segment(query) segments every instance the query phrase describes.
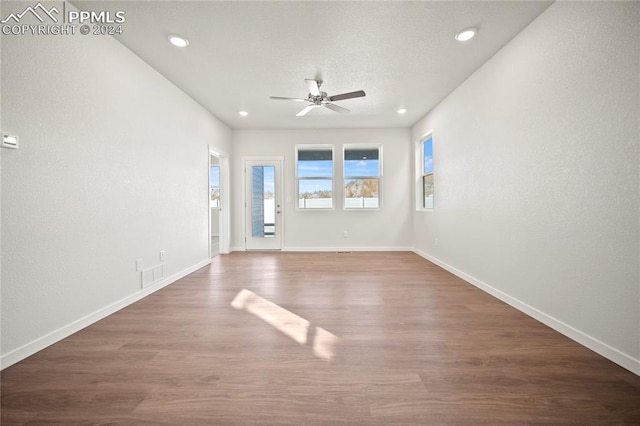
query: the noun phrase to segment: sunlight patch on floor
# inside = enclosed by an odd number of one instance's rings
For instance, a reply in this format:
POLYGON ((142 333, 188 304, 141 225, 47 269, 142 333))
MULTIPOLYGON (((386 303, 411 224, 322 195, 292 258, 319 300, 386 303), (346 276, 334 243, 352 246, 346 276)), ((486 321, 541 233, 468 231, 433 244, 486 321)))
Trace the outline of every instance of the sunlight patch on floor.
POLYGON ((336 336, 323 328, 312 326, 309 321, 278 305, 262 297, 247 289, 242 289, 231 302, 232 307, 238 310, 244 310, 263 320, 301 345, 305 345, 309 344, 312 348, 314 355, 324 360, 329 361, 335 357, 336 348, 339 343, 340 339, 336 336))

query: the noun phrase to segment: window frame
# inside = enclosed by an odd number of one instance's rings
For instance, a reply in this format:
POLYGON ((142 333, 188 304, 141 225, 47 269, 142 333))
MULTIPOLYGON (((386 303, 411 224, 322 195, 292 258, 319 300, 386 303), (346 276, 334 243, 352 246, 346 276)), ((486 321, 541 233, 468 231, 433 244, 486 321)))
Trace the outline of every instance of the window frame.
POLYGON ((382 209, 383 201, 383 145, 380 143, 370 144, 372 143, 352 143, 343 145, 342 165, 343 169, 342 192, 343 210, 363 211, 378 210, 382 209), (378 181, 377 202, 377 207, 365 207, 363 202, 363 207, 351 207, 347 206, 346 188, 347 184, 347 180, 358 180, 361 179, 375 179, 378 181), (378 171, 377 175, 347 175, 346 172, 346 154, 348 150, 375 150, 378 152, 378 171))
POLYGON ((415 184, 416 188, 416 210, 421 211, 433 211, 435 207, 435 165, 433 152, 434 146, 433 129, 421 136, 416 142, 416 180, 415 184), (425 152, 424 145, 429 140, 431 140, 431 151, 432 167, 430 172, 425 171, 425 152), (425 179, 431 177, 432 193, 434 194, 432 198, 431 206, 426 206, 425 189, 425 179))
POLYGON ((335 147, 331 144, 299 144, 295 146, 295 173, 296 183, 295 187, 296 197, 296 209, 303 211, 325 211, 334 210, 336 202, 335 189, 335 147), (300 181, 311 181, 314 180, 331 180, 331 207, 300 207, 300 181), (331 151, 331 176, 299 176, 299 151, 331 151))

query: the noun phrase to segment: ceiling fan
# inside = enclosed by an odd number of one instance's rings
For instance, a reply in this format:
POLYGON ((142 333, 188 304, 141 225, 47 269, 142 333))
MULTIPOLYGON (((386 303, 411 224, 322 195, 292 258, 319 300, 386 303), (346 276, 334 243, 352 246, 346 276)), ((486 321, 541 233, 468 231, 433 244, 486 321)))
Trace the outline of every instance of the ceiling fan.
POLYGON ((271 96, 270 99, 281 100, 287 100, 303 102, 307 102, 310 104, 295 115, 298 116, 303 116, 316 107, 324 107, 339 113, 346 113, 351 111, 348 109, 337 105, 332 102, 348 99, 367 96, 363 90, 346 93, 330 96, 325 92, 319 90, 322 84, 322 80, 304 79, 309 91, 308 97, 306 99, 285 97, 271 96))

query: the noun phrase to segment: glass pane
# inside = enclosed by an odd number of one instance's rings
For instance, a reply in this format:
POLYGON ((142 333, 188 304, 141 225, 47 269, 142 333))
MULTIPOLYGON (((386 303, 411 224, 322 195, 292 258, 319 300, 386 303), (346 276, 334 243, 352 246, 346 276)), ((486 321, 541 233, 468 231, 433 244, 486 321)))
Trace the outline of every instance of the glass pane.
POLYGON ((379 208, 379 179, 345 179, 345 208, 379 208))
POLYGON ((423 174, 433 173, 433 144, 432 137, 429 137, 423 144, 423 174))
POLYGON ((275 234, 275 198, 274 194, 275 186, 275 166, 252 166, 252 208, 251 212, 252 218, 252 237, 273 237, 275 234))
POLYGON ((212 165, 210 168, 210 206, 214 208, 220 208, 220 167, 212 165))
POLYGON ((346 176, 379 176, 379 160, 346 160, 344 166, 345 167, 344 174, 346 176))
POLYGON ((298 184, 299 204, 299 208, 332 208, 332 179, 299 179, 298 184))
POLYGON ((434 208, 434 191, 433 178, 433 174, 423 176, 423 185, 424 201, 424 205, 423 203, 424 208, 434 208))
POLYGON ((332 153, 331 151, 313 151, 313 153, 317 153, 319 155, 310 155, 311 151, 298 151, 298 177, 304 178, 305 177, 333 177, 333 172, 332 168, 333 162, 331 157, 332 153))
POLYGON ((379 168, 379 149, 346 149, 344 153, 344 176, 372 176, 376 177, 380 175, 379 168))

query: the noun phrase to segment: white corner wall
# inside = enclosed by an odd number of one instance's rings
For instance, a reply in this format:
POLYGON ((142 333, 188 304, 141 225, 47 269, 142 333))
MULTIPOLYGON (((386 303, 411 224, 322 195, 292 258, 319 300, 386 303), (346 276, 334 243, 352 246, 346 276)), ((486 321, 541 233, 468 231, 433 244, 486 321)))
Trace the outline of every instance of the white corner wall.
POLYGON ((640 48, 640 2, 556 2, 414 127, 413 140, 433 128, 435 167, 435 211, 413 213, 413 244, 418 252, 630 370, 640 375, 640 226, 639 222, 640 48))
POLYGON ((232 215, 234 219, 231 245, 233 250, 244 250, 244 205, 242 197, 243 192, 243 157, 275 156, 284 158, 283 170, 284 192, 284 250, 313 250, 324 251, 347 250, 408 250, 411 245, 411 188, 409 184, 411 177, 411 159, 409 145, 410 129, 330 129, 326 130, 237 130, 233 132, 233 145, 231 170, 234 198, 232 206, 232 215), (344 210, 342 200, 342 154, 344 144, 382 144, 383 154, 383 205, 381 209, 364 211, 344 210), (334 174, 338 181, 333 185, 336 189, 334 209, 325 211, 298 210, 297 205, 297 184, 295 176, 295 146, 304 144, 334 144, 334 174), (343 238, 343 231, 348 231, 349 237, 343 238))
POLYGON ((2 232, 1 299, 2 367, 8 366, 209 262, 208 171, 209 144, 230 153, 231 130, 111 37, 85 36, 2 36, 1 80, 2 130, 19 134, 20 150, 3 150, 1 158, 2 232), (142 291, 140 272, 136 272, 136 259, 141 258, 145 269, 160 263, 159 250, 167 251, 163 277, 142 291))

